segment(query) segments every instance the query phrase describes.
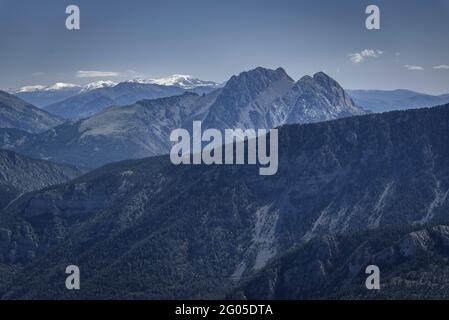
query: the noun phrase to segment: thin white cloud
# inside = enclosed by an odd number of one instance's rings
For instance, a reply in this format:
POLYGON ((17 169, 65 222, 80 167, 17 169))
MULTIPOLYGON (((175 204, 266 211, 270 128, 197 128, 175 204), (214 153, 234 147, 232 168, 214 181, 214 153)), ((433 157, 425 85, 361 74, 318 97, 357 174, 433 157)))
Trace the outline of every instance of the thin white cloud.
POLYGON ((433 69, 441 70, 445 70, 449 69, 449 65, 442 64, 444 65, 439 65, 433 66, 433 69))
POLYGON ((408 69, 406 70, 415 71, 420 71, 424 70, 424 68, 420 66, 414 65, 404 65, 404 68, 408 69))
POLYGON ((76 75, 79 78, 87 78, 106 77, 116 77, 120 76, 120 73, 118 72, 104 71, 85 71, 81 70, 77 72, 76 75))
POLYGON ((365 49, 360 52, 352 53, 348 54, 349 57, 351 61, 352 62, 357 64, 362 62, 367 58, 377 58, 384 53, 382 50, 365 49))

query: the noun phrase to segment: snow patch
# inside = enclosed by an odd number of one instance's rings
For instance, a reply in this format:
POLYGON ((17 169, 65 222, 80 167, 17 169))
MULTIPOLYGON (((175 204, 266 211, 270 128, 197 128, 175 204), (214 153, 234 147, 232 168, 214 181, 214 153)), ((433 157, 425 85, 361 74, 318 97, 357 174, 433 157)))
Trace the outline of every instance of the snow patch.
POLYGON ((440 181, 435 179, 436 186, 435 187, 433 191, 434 195, 434 198, 429 205, 427 209, 426 214, 419 222, 421 224, 425 224, 431 221, 434 216, 434 210, 439 207, 443 205, 445 202, 449 193, 449 189, 445 192, 441 190, 441 185, 440 181))
POLYGON ((84 93, 85 92, 91 91, 96 89, 108 87, 113 87, 117 85, 117 83, 112 81, 111 81, 99 80, 101 81, 97 81, 89 83, 83 86, 82 90, 80 92, 84 93))
POLYGON ((279 209, 271 210, 272 205, 265 205, 257 210, 255 214, 255 221, 251 243, 246 252, 245 257, 237 266, 231 277, 232 280, 240 280, 247 269, 251 261, 248 257, 254 257, 254 261, 252 269, 256 271, 265 267, 269 260, 275 256, 277 252, 275 232, 276 227, 279 216, 279 209))
POLYGON ((256 218, 251 248, 256 251, 256 255, 254 267, 255 270, 259 270, 264 267, 269 260, 275 256, 277 251, 275 243, 275 229, 279 215, 278 211, 270 212, 271 206, 267 205, 259 209, 256 213, 256 218))
POLYGON ((69 89, 75 89, 80 88, 80 86, 75 84, 69 83, 54 83, 56 84, 46 86, 44 85, 37 85, 25 86, 13 91, 13 93, 24 93, 28 92, 51 91, 55 91, 69 89))
POLYGON ((184 89, 193 89, 199 87, 217 87, 220 85, 214 82, 202 80, 194 78, 188 75, 175 74, 171 76, 163 78, 155 79, 134 79, 129 82, 132 82, 144 84, 155 84, 165 86, 175 86, 180 87, 184 89))
POLYGON ((382 218, 382 213, 387 201, 388 196, 392 193, 394 183, 390 182, 386 184, 384 189, 378 200, 374 206, 373 211, 373 215, 371 215, 368 219, 368 227, 371 228, 375 228, 379 227, 380 223, 380 219, 382 218))

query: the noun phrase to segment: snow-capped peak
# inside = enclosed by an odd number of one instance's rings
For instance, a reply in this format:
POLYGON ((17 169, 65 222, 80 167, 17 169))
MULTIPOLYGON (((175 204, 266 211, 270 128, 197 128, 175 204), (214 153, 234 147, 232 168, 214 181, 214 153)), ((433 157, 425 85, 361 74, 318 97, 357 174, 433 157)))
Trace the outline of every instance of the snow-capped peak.
POLYGON ((129 82, 132 82, 146 84, 154 84, 166 86, 176 86, 185 89, 191 89, 199 87, 216 87, 220 85, 216 83, 211 81, 201 80, 188 75, 175 74, 171 76, 163 78, 155 79, 134 79, 129 82))
POLYGON ((85 92, 101 88, 110 87, 117 85, 117 83, 112 81, 104 80, 99 80, 101 81, 97 81, 89 83, 83 86, 81 92, 85 92))
POLYGON ((184 87, 191 86, 196 82, 202 82, 199 80, 195 79, 188 75, 181 75, 177 74, 165 78, 155 79, 152 80, 155 84, 168 86, 172 86, 174 85, 184 87))
POLYGON ((39 85, 25 86, 15 90, 9 90, 13 93, 46 92, 50 91, 73 90, 77 90, 80 92, 87 92, 95 89, 114 86, 118 83, 111 81, 106 81, 102 80, 100 81, 92 82, 82 86, 76 84, 59 82, 54 84, 45 86, 46 85, 39 85))
POLYGON ((20 88, 16 90, 12 90, 12 91, 17 93, 22 92, 30 92, 41 91, 45 89, 46 87, 47 86, 39 85, 36 85, 32 86, 25 86, 20 88))
POLYGON ((54 90, 75 89, 80 87, 80 86, 76 84, 68 83, 63 83, 59 82, 47 87, 46 89, 47 91, 54 90))
POLYGON ((69 83, 59 83, 61 82, 46 86, 42 85, 39 85, 25 86, 15 90, 15 93, 31 92, 44 91, 53 91, 69 89, 75 89, 80 88, 80 86, 75 84, 69 83))
MULTIPOLYGON (((60 82, 50 85, 35 85, 25 86, 15 90, 10 90, 11 93, 24 93, 50 91, 71 90, 77 90, 82 93, 101 88, 117 86, 116 82, 105 80, 100 80, 83 85, 79 85, 71 83, 64 83, 60 82)), ((155 84, 165 86, 176 86, 185 89, 193 89, 199 87, 219 87, 220 85, 212 81, 201 80, 188 75, 175 74, 164 78, 152 79, 134 79, 127 82, 130 82, 144 84, 155 84)))

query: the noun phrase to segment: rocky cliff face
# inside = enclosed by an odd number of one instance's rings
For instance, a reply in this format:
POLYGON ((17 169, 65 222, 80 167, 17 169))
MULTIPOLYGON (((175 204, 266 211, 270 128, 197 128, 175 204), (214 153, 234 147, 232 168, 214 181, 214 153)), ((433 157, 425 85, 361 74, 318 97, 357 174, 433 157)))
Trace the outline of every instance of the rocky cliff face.
POLYGON ((429 107, 446 104, 449 102, 449 94, 437 95, 433 95, 425 94, 408 90, 401 89, 399 90, 386 91, 384 90, 347 90, 348 93, 357 105, 376 113, 386 112, 396 110, 401 110, 419 108, 429 107))
POLYGON ((267 118, 269 109, 275 100, 284 94, 293 86, 294 82, 281 67, 276 70, 272 70, 261 68, 257 68, 248 72, 243 72, 237 76, 233 76, 226 84, 211 106, 209 111, 204 121, 207 127, 220 129, 229 128, 272 128, 271 124, 271 120, 267 118))
POLYGON ((281 98, 275 102, 272 109, 274 114, 272 122, 273 126, 281 125, 287 123, 311 123, 331 120, 351 116, 364 114, 365 112, 354 104, 352 100, 342 87, 333 79, 328 76, 323 72, 319 72, 312 77, 306 76, 302 78, 281 98), (278 109, 283 110, 284 118, 278 119, 275 116, 278 109))
MULTIPOLYGON (((215 297, 223 295, 233 286, 266 267, 269 262, 297 245, 324 235, 349 235, 356 232, 432 224, 446 219, 449 206, 449 152, 447 146, 449 135, 449 105, 435 108, 356 117, 314 124, 282 126, 279 132, 279 172, 273 176, 260 176, 256 166, 173 166, 166 156, 112 164, 94 171, 69 183, 29 194, 1 213, 2 229, 9 235, 2 245, 1 253, 5 262, 27 266, 27 272, 1 288, 6 297, 66 297, 68 293, 59 286, 60 269, 66 264, 77 264, 84 269, 84 289, 78 297, 175 298, 215 297)), ((418 235, 399 247, 402 256, 410 255, 421 247, 429 247, 428 236, 418 235)), ((325 254, 330 250, 317 248, 317 254, 325 254)))

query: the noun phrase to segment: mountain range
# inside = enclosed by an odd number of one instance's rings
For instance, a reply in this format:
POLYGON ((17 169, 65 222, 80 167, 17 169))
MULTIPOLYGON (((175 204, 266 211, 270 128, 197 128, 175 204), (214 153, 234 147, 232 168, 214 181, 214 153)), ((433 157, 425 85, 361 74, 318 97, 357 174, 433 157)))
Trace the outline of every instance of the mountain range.
POLYGON ((11 151, 4 150, 0 150, 0 210, 4 208, 7 204, 18 196, 24 193, 40 189, 52 185, 64 183, 70 181, 84 172, 72 166, 59 165, 46 161, 29 158, 11 151))
MULTIPOLYGON (((101 80, 81 85, 59 82, 52 85, 41 85, 25 86, 8 92, 40 108, 47 109, 52 113, 64 118, 77 119, 91 116, 110 106, 119 106, 131 104, 143 99, 151 99, 181 94, 188 91, 200 94, 207 93, 224 85, 212 81, 202 80, 186 75, 176 74, 165 78, 153 79, 138 78, 120 83, 121 89, 116 91, 109 89, 120 84, 109 80, 101 80), (156 85, 163 87, 142 86, 138 89, 129 84, 156 85), (87 94, 91 91, 95 92, 91 94, 87 94)), ((403 89, 399 90, 346 90, 356 105, 368 111, 377 113, 391 111, 427 107, 449 103, 449 94, 433 95, 403 89)))
POLYGON ((59 82, 52 85, 40 85, 26 86, 13 90, 9 90, 10 93, 40 108, 43 108, 48 105, 55 103, 60 102, 78 94, 104 87, 108 87, 116 85, 117 83, 110 81, 95 81, 82 86, 80 85, 69 83, 63 83, 59 82))
MULTIPOLYGON (((225 85, 210 81, 202 80, 186 75, 177 74, 165 78, 155 79, 133 79, 122 83, 122 87, 119 93, 115 93, 111 90, 100 90, 90 96, 85 94, 96 89, 109 88, 119 84, 109 80, 101 80, 82 85, 67 83, 57 83, 48 86, 42 85, 27 86, 14 90, 9 90, 9 93, 13 94, 35 106, 42 108, 48 107, 50 112, 66 118, 81 118, 92 115, 111 105, 127 105, 143 99, 151 99, 161 97, 166 97, 188 91, 200 94, 209 92, 225 85), (135 88, 123 84, 130 83, 146 85, 157 85, 167 87, 167 92, 161 92, 164 88, 157 89, 149 87, 138 90, 133 98, 135 88), (83 97, 70 99, 78 95, 83 97), (70 111, 71 107, 75 107, 74 111, 70 111), (181 90, 174 90, 174 87, 181 90), (129 92, 125 92, 128 87, 129 92)), ((444 104, 449 102, 449 94, 433 95, 403 89, 398 90, 345 90, 357 106, 375 113, 426 107, 444 104)))
MULTIPOLYGON (((232 77, 223 88, 216 89, 209 93, 200 95, 194 93, 186 92, 180 95, 157 99, 139 101, 128 106, 120 107, 110 107, 88 118, 76 121, 70 121, 29 139, 13 150, 38 158, 85 167, 97 167, 110 162, 170 153, 171 143, 169 137, 172 130, 179 128, 191 129, 193 120, 201 120, 204 128, 215 128, 221 130, 228 128, 267 129, 290 123, 306 123, 323 121, 364 114, 364 110, 354 105, 351 99, 337 82, 321 72, 312 76, 305 76, 295 83, 282 68, 275 70, 257 68, 232 77)), ((145 89, 149 86, 160 88, 160 85, 129 83, 139 91, 142 85, 145 89)), ((90 91, 90 95, 99 90, 108 90, 119 91, 125 83, 113 87, 90 91)), ((97 101, 94 105, 102 105, 97 101)))
MULTIPOLYGON (((275 176, 260 176, 256 167, 250 165, 232 166, 173 166, 167 156, 125 161, 107 165, 67 183, 24 195, 0 213, 1 226, 0 255, 4 268, 13 265, 17 268, 4 274, 0 291, 4 299, 23 298, 110 298, 145 299, 213 298, 238 295, 250 298, 342 297, 357 296, 357 290, 338 293, 339 285, 349 279, 353 286, 365 276, 363 266, 367 263, 375 263, 386 269, 388 282, 393 285, 398 273, 402 278, 395 294, 400 297, 414 296, 416 286, 407 286, 408 277, 420 277, 418 267, 429 271, 416 285, 427 288, 426 295, 441 296, 448 286, 438 286, 437 278, 448 273, 443 263, 447 253, 447 218, 449 186, 449 104, 441 107, 365 115, 317 123, 282 125, 279 129, 279 170, 275 176), (64 268, 71 263, 80 266, 83 274, 83 291, 66 291, 64 268), (433 279, 428 279, 432 270, 436 272, 433 279), (287 290, 295 285, 300 286, 291 292, 287 290), (368 232, 367 237, 355 235, 368 232)), ((321 84, 321 73, 315 81, 321 84)))
POLYGON ((174 75, 169 77, 157 79, 135 79, 119 83, 103 80, 92 82, 84 85, 80 85, 68 83, 57 83, 47 86, 41 85, 27 86, 14 90, 10 90, 10 93, 32 104, 64 118, 82 118, 90 116, 102 110, 107 107, 115 105, 127 105, 143 99, 151 99, 181 94, 186 91, 196 92, 200 94, 209 92, 221 86, 214 82, 197 79, 187 75, 174 75))
POLYGON ((432 95, 420 93, 408 90, 393 90, 389 91, 385 90, 346 90, 351 97, 356 105, 360 106, 367 110, 377 113, 382 112, 428 107, 449 103, 449 94, 437 95, 432 95))

